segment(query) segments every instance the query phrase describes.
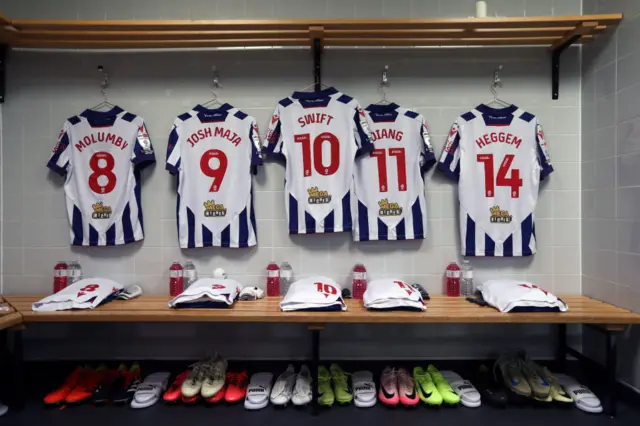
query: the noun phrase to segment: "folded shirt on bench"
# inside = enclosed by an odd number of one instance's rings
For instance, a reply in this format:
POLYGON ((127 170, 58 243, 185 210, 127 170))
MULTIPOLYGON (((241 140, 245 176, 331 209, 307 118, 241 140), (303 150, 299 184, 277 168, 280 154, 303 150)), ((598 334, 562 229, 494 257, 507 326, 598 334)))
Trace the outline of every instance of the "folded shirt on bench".
POLYGON ((192 284, 183 292, 169 302, 169 307, 174 308, 225 308, 234 304, 238 297, 243 287, 239 282, 230 279, 212 278, 201 278, 192 284))

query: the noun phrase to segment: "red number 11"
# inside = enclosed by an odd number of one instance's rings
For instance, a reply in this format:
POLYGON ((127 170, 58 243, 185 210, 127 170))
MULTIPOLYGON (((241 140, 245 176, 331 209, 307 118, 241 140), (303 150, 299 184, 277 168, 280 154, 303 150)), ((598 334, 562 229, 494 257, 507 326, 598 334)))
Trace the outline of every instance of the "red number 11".
MULTIPOLYGON (((389 157, 396 157, 396 161, 398 180, 398 191, 407 191, 406 163, 405 149, 403 148, 389 148, 389 157)), ((386 160, 387 150, 383 148, 379 149, 375 149, 370 153, 371 157, 377 158, 379 185, 380 192, 388 192, 388 184, 386 160)))

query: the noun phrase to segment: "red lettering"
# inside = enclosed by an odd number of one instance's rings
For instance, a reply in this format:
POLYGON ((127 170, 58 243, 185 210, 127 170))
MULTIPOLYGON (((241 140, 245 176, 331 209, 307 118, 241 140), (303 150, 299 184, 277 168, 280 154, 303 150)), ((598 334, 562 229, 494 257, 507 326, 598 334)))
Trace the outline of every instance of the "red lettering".
POLYGON ((516 145, 516 148, 519 148, 521 143, 522 143, 522 139, 520 138, 518 138, 514 136, 513 144, 516 145))

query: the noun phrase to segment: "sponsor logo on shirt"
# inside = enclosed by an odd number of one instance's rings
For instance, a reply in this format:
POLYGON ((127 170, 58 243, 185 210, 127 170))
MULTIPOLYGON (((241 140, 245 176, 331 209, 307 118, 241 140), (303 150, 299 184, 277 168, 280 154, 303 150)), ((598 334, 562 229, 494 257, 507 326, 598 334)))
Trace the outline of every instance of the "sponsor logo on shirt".
POLYGON ((111 206, 105 205, 101 202, 98 202, 94 204, 93 203, 92 208, 93 208, 92 219, 107 219, 111 218, 112 210, 111 206))
POLYGON ((445 151, 450 154, 454 153, 453 145, 458 134, 459 129, 458 125, 454 123, 449 133, 445 146, 445 151))
POLYGON ((138 137, 137 135, 138 142, 142 148, 144 154, 152 154, 153 150, 149 136, 148 132, 144 124, 139 127, 138 132, 138 137))
POLYGON ((331 202, 332 196, 326 191, 319 190, 318 186, 314 186, 307 190, 309 196, 308 200, 309 204, 327 204, 331 202))
POLYGON ((499 206, 497 205, 490 208, 490 223, 501 223, 508 224, 512 222, 512 215, 506 210, 501 210, 499 206))
POLYGON ((401 216, 403 212, 403 208, 398 205, 400 204, 393 202, 389 202, 387 198, 386 198, 379 201, 378 204, 380 208, 379 211, 379 216, 401 216))
POLYGON ((214 200, 210 200, 203 203, 205 209, 204 214, 205 217, 223 217, 227 215, 227 210, 223 204, 216 204, 214 200))

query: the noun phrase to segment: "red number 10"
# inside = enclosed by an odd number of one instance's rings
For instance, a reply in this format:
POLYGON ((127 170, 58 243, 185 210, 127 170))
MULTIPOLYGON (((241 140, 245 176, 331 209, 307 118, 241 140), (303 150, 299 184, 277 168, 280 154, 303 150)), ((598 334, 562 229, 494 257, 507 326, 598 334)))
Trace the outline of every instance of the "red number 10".
POLYGON ((513 162, 515 156, 511 154, 506 154, 498 170, 498 174, 494 184, 494 171, 493 154, 477 154, 477 161, 484 164, 485 180, 485 194, 487 198, 493 198, 495 195, 495 185, 505 187, 511 187, 511 198, 519 198, 519 190, 523 185, 523 181, 519 175, 519 169, 512 169, 510 178, 506 176, 513 162))
MULTIPOLYGON (((398 191, 407 191, 406 160, 404 148, 389 148, 389 157, 396 157, 396 161, 398 180, 398 191)), ((379 184, 379 188, 380 192, 388 192, 386 157, 386 149, 382 148, 380 149, 375 149, 370 153, 371 157, 376 157, 377 159, 379 184)))
POLYGON ((317 291, 323 293, 332 295, 336 295, 337 293, 337 289, 333 286, 329 284, 324 284, 320 282, 316 282, 315 284, 317 288, 317 291))
POLYGON ((326 176, 333 175, 338 169, 340 161, 340 147, 338 138, 334 134, 327 132, 319 134, 311 144, 311 134, 300 134, 294 135, 294 142, 302 144, 303 171, 304 177, 312 176, 311 165, 312 160, 311 145, 313 145, 313 167, 317 173, 326 176), (330 143, 330 160, 329 164, 325 166, 323 162, 322 147, 325 142, 330 143))

